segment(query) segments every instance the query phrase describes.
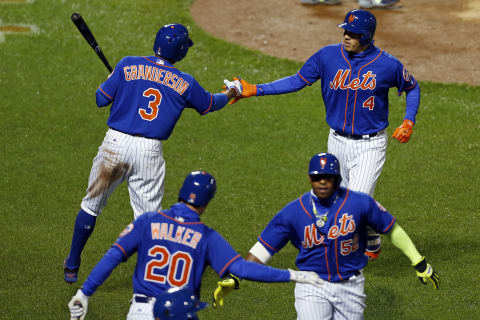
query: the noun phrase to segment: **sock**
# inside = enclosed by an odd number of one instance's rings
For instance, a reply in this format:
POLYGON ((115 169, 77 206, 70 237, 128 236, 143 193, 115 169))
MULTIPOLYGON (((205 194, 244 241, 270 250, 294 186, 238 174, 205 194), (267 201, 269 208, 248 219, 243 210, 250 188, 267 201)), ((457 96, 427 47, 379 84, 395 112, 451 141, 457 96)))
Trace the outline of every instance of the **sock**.
POLYGON ((78 268, 80 265, 80 257, 84 247, 88 239, 93 232, 97 217, 91 215, 84 211, 81 208, 77 215, 75 222, 70 252, 66 261, 66 266, 71 269, 78 268))

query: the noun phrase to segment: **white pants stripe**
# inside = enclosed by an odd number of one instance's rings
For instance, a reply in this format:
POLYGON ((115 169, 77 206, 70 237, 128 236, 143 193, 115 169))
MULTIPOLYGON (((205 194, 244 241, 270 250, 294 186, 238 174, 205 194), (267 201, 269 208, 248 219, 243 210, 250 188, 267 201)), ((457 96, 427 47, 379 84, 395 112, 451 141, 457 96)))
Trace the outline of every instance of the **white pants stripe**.
POLYGON ((295 290, 295 306, 298 320, 357 320, 364 319, 363 315, 365 307, 365 302, 366 296, 364 292, 364 287, 365 279, 362 273, 357 276, 354 276, 344 282, 332 283, 327 281, 320 287, 302 283, 296 283, 295 290))
POLYGON ((97 154, 93 161, 88 183, 87 194, 82 201, 81 206, 83 210, 93 215, 99 215, 107 203, 107 199, 122 182, 127 180, 130 197, 130 202, 136 218, 144 212, 160 210, 164 191, 165 162, 163 158, 162 142, 158 140, 133 136, 109 129, 97 154))

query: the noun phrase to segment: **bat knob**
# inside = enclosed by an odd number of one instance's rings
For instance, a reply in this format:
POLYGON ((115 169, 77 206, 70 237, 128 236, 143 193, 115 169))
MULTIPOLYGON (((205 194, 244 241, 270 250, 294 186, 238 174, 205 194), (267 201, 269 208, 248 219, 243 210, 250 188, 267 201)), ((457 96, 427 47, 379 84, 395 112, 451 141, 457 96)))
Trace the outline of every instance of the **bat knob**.
POLYGON ((81 19, 81 15, 78 13, 73 13, 71 17, 72 22, 73 21, 76 21, 81 19))

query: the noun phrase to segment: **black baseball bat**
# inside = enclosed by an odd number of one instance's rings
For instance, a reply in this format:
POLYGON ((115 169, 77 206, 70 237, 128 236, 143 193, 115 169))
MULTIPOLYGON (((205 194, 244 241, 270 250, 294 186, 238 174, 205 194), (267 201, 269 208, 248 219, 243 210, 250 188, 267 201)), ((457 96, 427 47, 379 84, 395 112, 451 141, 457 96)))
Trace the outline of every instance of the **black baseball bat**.
POLYGON ((103 52, 89 28, 83 18, 79 13, 73 13, 71 17, 72 21, 85 39, 90 46, 95 52, 109 71, 111 73, 113 70, 103 52))

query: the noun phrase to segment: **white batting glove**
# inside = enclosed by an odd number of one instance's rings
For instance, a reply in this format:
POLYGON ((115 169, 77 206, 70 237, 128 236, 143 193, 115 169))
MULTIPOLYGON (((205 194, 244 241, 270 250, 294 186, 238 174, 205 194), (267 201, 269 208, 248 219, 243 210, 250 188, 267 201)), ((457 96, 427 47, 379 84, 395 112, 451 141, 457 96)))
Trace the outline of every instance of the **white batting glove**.
POLYGON ((85 317, 87 313, 88 305, 88 299, 89 297, 85 295, 84 294, 81 290, 82 289, 78 289, 76 294, 72 298, 68 304, 68 306, 70 310, 70 320, 84 320, 85 317))
POLYGON ((226 79, 225 78, 224 83, 225 85, 227 90, 229 90, 233 88, 236 92, 236 95, 237 97, 241 95, 243 90, 242 86, 239 80, 230 81, 226 79))
POLYGON ((302 283, 306 283, 314 285, 318 287, 322 286, 323 282, 324 282, 315 272, 309 271, 297 271, 289 269, 288 270, 290 273, 290 280, 295 282, 302 283))

